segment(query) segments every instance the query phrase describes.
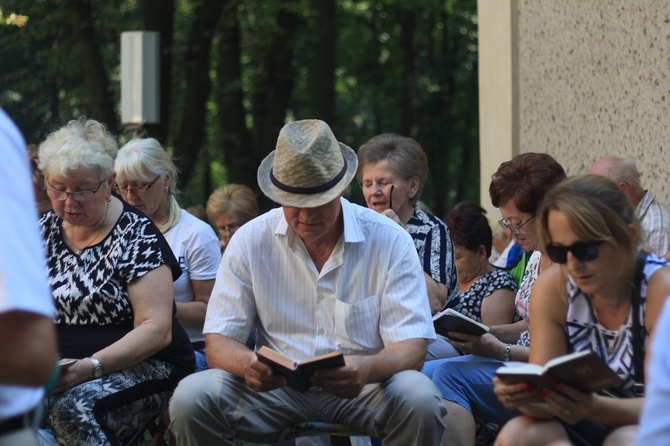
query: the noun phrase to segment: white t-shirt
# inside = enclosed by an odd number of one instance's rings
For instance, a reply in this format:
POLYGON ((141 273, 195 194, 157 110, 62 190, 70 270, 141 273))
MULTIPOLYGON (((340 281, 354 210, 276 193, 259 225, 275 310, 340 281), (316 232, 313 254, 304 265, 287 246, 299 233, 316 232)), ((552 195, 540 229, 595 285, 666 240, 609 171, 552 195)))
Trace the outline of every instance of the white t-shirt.
MULTIPOLYGON (((0 284, 0 313, 17 310, 35 313, 54 318, 53 299, 47 282, 44 246, 38 230, 37 211, 26 146, 22 136, 14 124, 2 109, 0 109, 0 147, 3 157, 0 167, 0 191, 4 207, 0 213, 0 284)), ((0 421, 31 409, 39 403, 44 393, 44 389, 0 384, 0 421)))
MULTIPOLYGON (((180 221, 164 235, 180 265, 183 274, 174 283, 174 297, 176 302, 194 302, 194 292, 191 280, 214 280, 221 260, 221 252, 218 238, 211 226, 186 211, 182 209, 180 221)), ((204 340, 204 336, 201 329, 190 327, 184 327, 192 342, 204 340)))
POLYGON ((257 346, 266 345, 298 361, 337 350, 345 354, 375 354, 391 344, 412 338, 435 339, 423 272, 411 237, 402 227, 383 215, 341 199, 344 232, 322 269, 318 271, 302 241, 288 224, 281 208, 274 209, 247 223, 236 232, 225 251, 208 308, 204 333, 218 333, 245 343, 254 324, 257 329, 257 346))

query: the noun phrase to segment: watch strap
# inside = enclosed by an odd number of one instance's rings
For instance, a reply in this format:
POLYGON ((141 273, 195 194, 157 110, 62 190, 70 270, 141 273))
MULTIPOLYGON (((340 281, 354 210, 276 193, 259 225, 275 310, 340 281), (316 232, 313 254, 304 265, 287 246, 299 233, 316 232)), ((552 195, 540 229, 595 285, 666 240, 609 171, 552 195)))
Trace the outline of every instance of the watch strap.
POLYGON ((103 368, 99 360, 92 356, 87 358, 92 362, 92 363, 94 367, 93 368, 91 376, 95 378, 100 378, 103 374, 103 368))
POLYGON ((506 344, 505 351, 501 359, 503 362, 507 362, 510 361, 511 357, 511 349, 512 347, 510 343, 506 344))

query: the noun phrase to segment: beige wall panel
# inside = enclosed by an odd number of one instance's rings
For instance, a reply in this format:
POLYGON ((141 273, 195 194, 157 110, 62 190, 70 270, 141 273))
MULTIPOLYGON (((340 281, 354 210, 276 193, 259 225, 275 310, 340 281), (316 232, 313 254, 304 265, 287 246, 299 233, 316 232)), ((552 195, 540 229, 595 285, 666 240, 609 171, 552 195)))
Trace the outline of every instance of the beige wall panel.
POLYGON ((644 0, 633 2, 622 0, 594 1, 518 0, 519 94, 519 133, 520 152, 539 151, 550 153, 565 167, 568 175, 583 173, 594 160, 603 155, 614 155, 635 159, 642 174, 642 185, 652 190, 662 203, 670 204, 670 189, 667 185, 670 167, 670 3, 666 1, 644 0))
POLYGON ((515 84, 518 80, 514 46, 518 40, 515 34, 516 25, 515 0, 479 0, 478 5, 479 72, 480 144, 480 187, 481 204, 487 209, 491 208, 488 190, 491 176, 503 161, 508 160, 518 153, 518 97, 515 84))

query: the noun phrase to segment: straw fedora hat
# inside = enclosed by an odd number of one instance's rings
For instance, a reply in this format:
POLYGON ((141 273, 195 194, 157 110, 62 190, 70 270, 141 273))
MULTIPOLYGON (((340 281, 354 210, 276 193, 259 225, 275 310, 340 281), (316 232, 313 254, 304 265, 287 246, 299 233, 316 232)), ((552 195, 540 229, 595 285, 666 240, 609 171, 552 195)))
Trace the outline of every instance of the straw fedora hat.
POLYGON ((338 142, 328 125, 321 120, 302 120, 287 124, 281 129, 275 149, 261 162, 257 176, 259 187, 267 197, 281 205, 305 208, 318 207, 335 199, 344 191, 355 175, 358 162, 355 152, 347 146, 338 142))

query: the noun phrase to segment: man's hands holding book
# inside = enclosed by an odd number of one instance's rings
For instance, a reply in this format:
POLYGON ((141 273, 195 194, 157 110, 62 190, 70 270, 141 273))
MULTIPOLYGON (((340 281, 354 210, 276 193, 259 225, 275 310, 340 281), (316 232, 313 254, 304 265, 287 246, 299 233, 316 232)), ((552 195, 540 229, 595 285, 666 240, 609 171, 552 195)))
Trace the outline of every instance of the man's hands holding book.
POLYGON ((268 365, 259 361, 255 353, 250 351, 250 361, 245 370, 244 376, 245 382, 253 391, 262 392, 273 390, 287 385, 287 380, 284 376, 274 373, 272 368, 268 365))
POLYGON ((298 363, 276 351, 263 346, 255 355, 249 366, 250 370, 245 376, 247 384, 256 391, 267 391, 288 385, 298 391, 304 392, 314 388, 323 390, 341 398, 353 398, 359 395, 368 380, 368 363, 363 356, 344 356, 337 352, 333 352, 298 363))
POLYGON ((345 356, 345 361, 346 365, 343 367, 318 370, 313 374, 313 382, 315 386, 324 390, 336 396, 349 399, 358 396, 367 382, 368 376, 365 359, 363 356, 345 356))

